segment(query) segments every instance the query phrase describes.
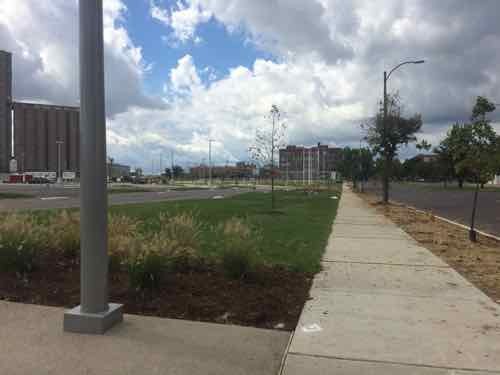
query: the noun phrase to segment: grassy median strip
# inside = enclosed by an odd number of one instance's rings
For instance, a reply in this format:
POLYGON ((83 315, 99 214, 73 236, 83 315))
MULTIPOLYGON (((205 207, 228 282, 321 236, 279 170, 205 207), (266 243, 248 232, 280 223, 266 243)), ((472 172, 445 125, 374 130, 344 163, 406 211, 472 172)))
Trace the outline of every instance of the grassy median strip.
POLYGON ((3 199, 23 199, 33 198, 33 195, 20 193, 5 192, 1 192, 0 195, 0 200, 3 199))
POLYGON ((274 212, 270 210, 270 195, 257 192, 244 194, 221 200, 200 200, 156 203, 122 206, 114 206, 109 210, 113 213, 129 216, 144 222, 149 230, 155 230, 152 218, 161 213, 176 215, 184 213, 194 213, 203 224, 201 236, 203 255, 216 257, 220 255, 221 249, 213 246, 215 233, 208 229, 220 224, 232 218, 241 218, 247 221, 261 233, 262 237, 261 257, 263 261, 272 265, 282 265, 297 271, 311 273, 319 272, 320 260, 326 244, 336 212, 338 201, 331 199, 332 192, 307 193, 300 191, 285 192, 281 191, 277 193, 278 209, 274 212))

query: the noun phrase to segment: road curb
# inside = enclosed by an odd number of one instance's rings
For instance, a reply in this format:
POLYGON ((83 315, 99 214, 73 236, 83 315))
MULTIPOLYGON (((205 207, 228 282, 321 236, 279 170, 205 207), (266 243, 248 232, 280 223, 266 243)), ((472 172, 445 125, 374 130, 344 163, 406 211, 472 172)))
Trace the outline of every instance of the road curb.
MULTIPOLYGON (((394 201, 395 204, 401 205, 418 213, 427 214, 428 214, 432 213, 433 217, 441 221, 454 225, 463 229, 468 230, 470 229, 470 227, 449 219, 436 215, 429 211, 422 210, 412 206, 406 205, 402 203, 394 201)), ((487 238, 495 240, 500 242, 500 237, 478 230, 475 230, 478 234, 487 238)))

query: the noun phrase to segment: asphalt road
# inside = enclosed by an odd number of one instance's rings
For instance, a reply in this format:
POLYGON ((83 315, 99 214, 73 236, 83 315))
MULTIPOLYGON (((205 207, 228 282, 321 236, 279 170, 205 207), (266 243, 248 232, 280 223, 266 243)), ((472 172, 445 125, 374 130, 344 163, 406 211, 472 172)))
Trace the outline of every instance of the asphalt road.
MULTIPOLYGON (((431 211, 435 214, 466 225, 470 225, 474 192, 471 190, 463 190, 453 189, 447 190, 436 188, 432 188, 401 184, 391 184, 390 200, 398 202, 424 210, 431 211)), ((479 230, 498 236, 500 236, 500 191, 481 191, 478 200, 476 223, 479 230)), ((369 184, 366 188, 369 191, 380 194, 380 187, 369 184)))
MULTIPOLYGON (((70 188, 52 186, 48 188, 44 186, 28 185, 0 185, 0 192, 13 192, 32 195, 33 197, 28 198, 6 199, 0 199, 0 211, 19 210, 27 210, 50 209, 79 207, 80 203, 79 198, 79 188, 74 186, 70 188)), ((225 198, 251 191, 247 189, 204 189, 176 191, 177 190, 153 189, 147 192, 139 192, 135 193, 131 192, 108 195, 108 204, 113 205, 136 204, 176 200, 209 199, 220 196, 225 198)))

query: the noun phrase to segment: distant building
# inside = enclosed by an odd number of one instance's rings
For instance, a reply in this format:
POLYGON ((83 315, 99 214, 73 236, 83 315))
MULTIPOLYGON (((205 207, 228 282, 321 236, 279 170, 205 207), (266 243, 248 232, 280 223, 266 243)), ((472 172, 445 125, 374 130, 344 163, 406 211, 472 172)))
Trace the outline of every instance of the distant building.
MULTIPOLYGON (((212 178, 217 179, 232 179, 236 178, 240 179, 245 178, 249 178, 253 177, 256 170, 256 165, 243 162, 239 162, 235 165, 217 166, 218 165, 212 166, 212 178)), ((210 169, 208 165, 200 164, 199 166, 191 167, 190 172, 191 177, 201 179, 205 179, 209 177, 209 173, 210 169)))
POLYGON ((15 165, 18 173, 43 172, 57 172, 60 166, 61 172, 79 172, 79 108, 73 107, 17 102, 12 99, 12 55, 8 52, 0 51, 0 173, 7 173, 12 172, 10 166, 15 165))
POLYGON ((414 157, 410 160, 421 161, 425 162, 423 163, 428 163, 437 161, 439 157, 437 154, 419 154, 414 157))
MULTIPOLYGON (((14 101, 12 97, 12 53, 0 51, 0 174, 6 174, 13 172, 30 175, 52 175, 57 173, 59 168, 64 176, 73 175, 78 176, 80 169, 80 138, 79 115, 80 109, 76 107, 19 102, 14 101)), ((113 164, 108 169, 108 174, 114 178, 130 175, 130 167, 118 164, 113 164)))
POLYGON ((107 165, 108 177, 108 178, 112 179, 116 179, 126 177, 130 177, 131 175, 131 167, 127 165, 118 164, 113 162, 112 163, 108 161, 107 165))
POLYGON ((338 171, 339 165, 342 159, 342 148, 332 148, 327 145, 322 145, 319 143, 314 147, 305 147, 290 145, 279 151, 279 166, 281 177, 293 180, 314 180, 331 178, 334 172, 338 171))

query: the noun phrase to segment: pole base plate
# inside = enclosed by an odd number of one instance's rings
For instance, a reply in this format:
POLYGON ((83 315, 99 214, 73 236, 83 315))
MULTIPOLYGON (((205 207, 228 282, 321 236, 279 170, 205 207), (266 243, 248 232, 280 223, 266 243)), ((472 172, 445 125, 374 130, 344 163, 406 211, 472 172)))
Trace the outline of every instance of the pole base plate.
POLYGON ((123 321, 123 305, 110 303, 107 311, 100 313, 85 313, 81 312, 81 306, 78 306, 70 310, 65 311, 64 316, 64 322, 63 324, 65 332, 79 333, 84 334, 104 334, 109 329, 115 325, 123 321))

